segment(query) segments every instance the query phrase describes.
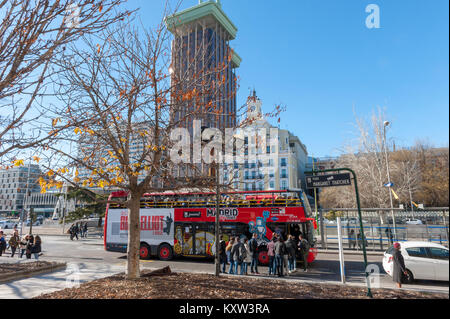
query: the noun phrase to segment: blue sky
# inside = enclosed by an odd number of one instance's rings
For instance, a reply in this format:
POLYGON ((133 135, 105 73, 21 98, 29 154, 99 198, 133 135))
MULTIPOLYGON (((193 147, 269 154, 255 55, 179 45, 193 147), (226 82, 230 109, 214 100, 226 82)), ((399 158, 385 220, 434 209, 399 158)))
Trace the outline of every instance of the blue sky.
MULTIPOLYGON (((449 15, 448 0, 421 1, 417 0, 300 0, 222 0, 222 8, 238 28, 237 38, 230 44, 243 59, 238 73, 240 77, 240 90, 238 94, 238 105, 244 104, 251 88, 256 87, 257 95, 262 99, 264 111, 270 111, 276 103, 286 105, 287 110, 281 117, 281 128, 288 129, 298 136, 308 149, 309 155, 320 156, 339 155, 339 149, 355 137, 355 114, 368 119, 377 107, 385 108, 388 119, 393 123, 387 135, 400 146, 412 146, 417 139, 427 140, 436 146, 448 146, 449 126, 449 15), (366 6, 373 3, 379 5, 381 28, 369 30, 364 23, 368 15, 365 11, 366 6)), ((139 15, 145 26, 152 27, 161 16, 163 0, 129 0, 128 7, 140 7, 139 15)), ((183 0, 181 10, 197 4, 198 0, 183 0)))

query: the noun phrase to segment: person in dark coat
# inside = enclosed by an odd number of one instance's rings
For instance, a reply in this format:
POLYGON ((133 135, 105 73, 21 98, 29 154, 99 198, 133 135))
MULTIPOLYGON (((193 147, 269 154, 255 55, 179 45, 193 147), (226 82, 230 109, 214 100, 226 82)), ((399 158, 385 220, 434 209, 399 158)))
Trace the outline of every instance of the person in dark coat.
POLYGON ((224 273, 226 272, 227 257, 226 250, 226 243, 224 239, 223 234, 220 239, 219 246, 219 256, 220 264, 222 265, 222 269, 221 272, 224 273))
POLYGON ((41 253, 41 246, 42 242, 40 236, 38 235, 36 235, 34 239, 34 241, 31 248, 31 252, 34 256, 37 261, 39 257, 39 253, 41 253))
POLYGON ((283 255, 285 254, 286 248, 283 238, 280 236, 279 240, 275 243, 274 248, 275 255, 276 267, 278 277, 282 277, 284 276, 283 271, 283 264, 284 260, 283 255))
POLYGON ((403 275, 407 275, 406 269, 403 256, 402 256, 400 248, 401 248, 400 244, 398 243, 394 243, 393 262, 393 281, 397 283, 398 288, 401 288, 402 281, 403 275))
POLYGON ((259 254, 258 247, 258 243, 257 239, 258 235, 255 233, 254 233, 252 238, 248 243, 251 254, 251 271, 252 275, 254 273, 259 274, 258 269, 258 262, 259 254))
POLYGON ((34 237, 31 233, 28 237, 28 240, 26 248, 26 257, 27 259, 31 259, 32 249, 34 242, 34 237))

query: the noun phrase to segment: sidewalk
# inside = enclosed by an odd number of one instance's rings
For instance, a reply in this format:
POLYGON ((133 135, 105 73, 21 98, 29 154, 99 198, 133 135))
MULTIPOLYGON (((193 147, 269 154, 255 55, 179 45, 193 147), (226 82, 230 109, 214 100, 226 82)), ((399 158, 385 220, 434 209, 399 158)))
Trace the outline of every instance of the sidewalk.
MULTIPOLYGON (((77 279, 80 284, 86 282, 110 276, 124 271, 124 264, 107 265, 96 263, 67 263, 67 270, 37 276, 3 284, 0 285, 0 299, 26 299, 35 297, 42 294, 73 287, 76 285, 77 279)), ((349 282, 345 284, 335 281, 306 278, 301 277, 301 272, 282 278, 270 277, 266 275, 252 276, 246 276, 258 280, 264 279, 273 280, 279 280, 287 282, 312 283, 322 285, 343 285, 366 288, 366 284, 364 280, 360 282, 349 282)), ((410 285, 403 285, 403 290, 407 290, 419 292, 425 292, 445 294, 449 294, 449 286, 437 287, 430 289, 417 288, 410 285)), ((207 274, 213 275, 215 271, 186 271, 177 269, 176 272, 207 274)), ((397 289, 394 283, 384 283, 380 282, 380 288, 387 289, 397 289)), ((142 269, 153 270, 159 269, 152 267, 142 267, 142 269)), ((234 277, 234 275, 222 274, 220 276, 234 277)), ((371 283, 372 289, 376 289, 374 283, 371 283)))
POLYGON ((68 263, 66 270, 36 276, 36 277, 27 278, 10 282, 4 284, 0 284, 0 299, 29 299, 40 295, 44 293, 48 293, 68 288, 74 287, 78 280, 80 284, 82 283, 110 276, 124 271, 124 265, 109 265, 89 263, 68 263))

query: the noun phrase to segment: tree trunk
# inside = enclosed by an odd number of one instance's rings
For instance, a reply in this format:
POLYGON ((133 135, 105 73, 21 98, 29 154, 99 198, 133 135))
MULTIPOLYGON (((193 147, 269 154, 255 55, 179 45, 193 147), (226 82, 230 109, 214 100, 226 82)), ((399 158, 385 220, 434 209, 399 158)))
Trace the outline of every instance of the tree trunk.
POLYGON ((132 194, 131 199, 129 203, 128 214, 128 236, 127 259, 127 279, 135 279, 140 277, 140 261, 139 257, 140 241, 140 198, 132 194))

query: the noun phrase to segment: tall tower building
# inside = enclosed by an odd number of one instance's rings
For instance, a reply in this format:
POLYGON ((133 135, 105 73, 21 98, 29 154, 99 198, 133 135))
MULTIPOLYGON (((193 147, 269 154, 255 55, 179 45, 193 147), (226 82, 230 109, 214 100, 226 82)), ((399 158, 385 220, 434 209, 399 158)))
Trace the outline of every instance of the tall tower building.
POLYGON ((199 1, 198 5, 167 17, 165 21, 168 29, 175 36, 172 45, 171 81, 178 92, 183 92, 179 96, 186 92, 199 92, 198 97, 186 102, 182 99, 171 111, 171 119, 179 126, 189 128, 192 133, 193 119, 202 120, 202 126, 219 128, 223 130, 227 127, 235 127, 237 122, 236 115, 236 90, 237 90, 235 69, 239 67, 242 59, 230 47, 229 42, 236 37, 237 29, 222 9, 220 0, 212 1, 199 1))

